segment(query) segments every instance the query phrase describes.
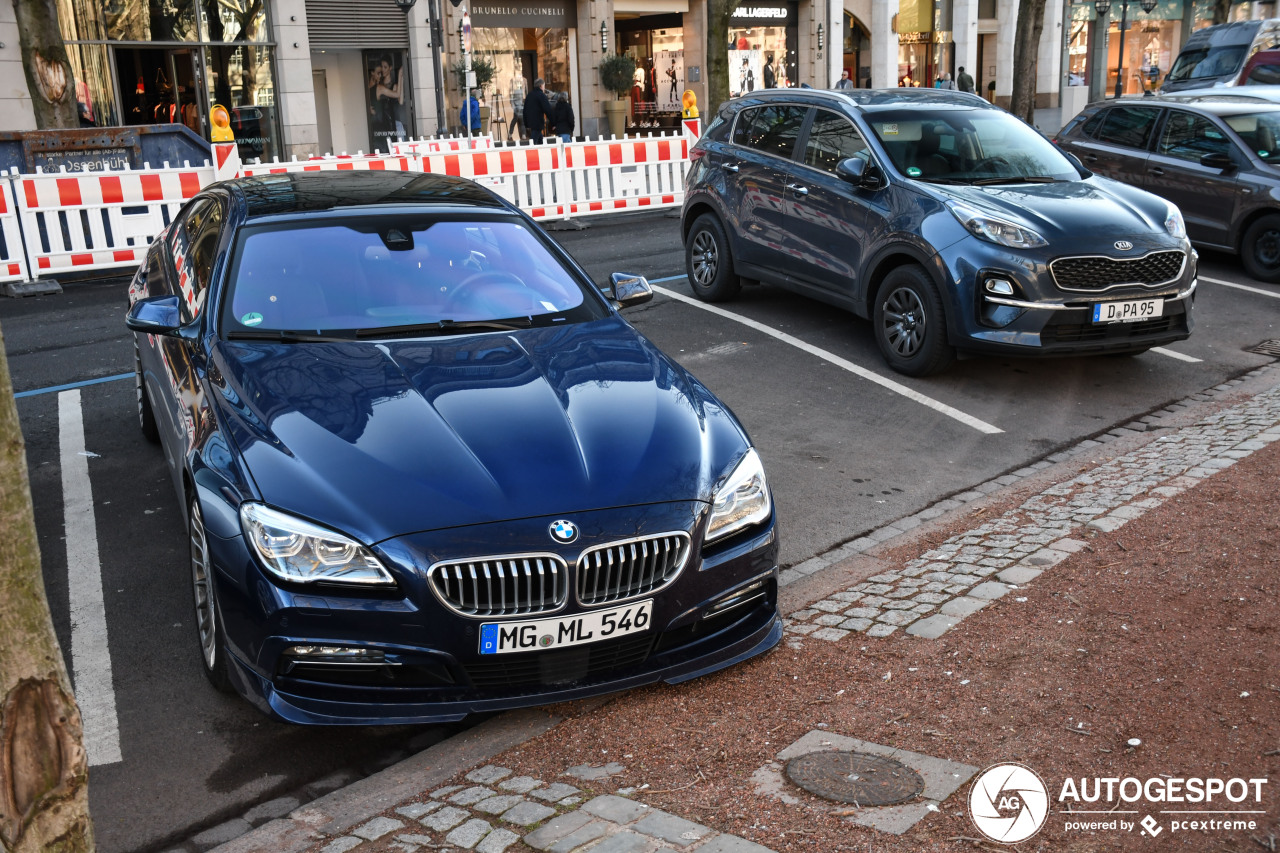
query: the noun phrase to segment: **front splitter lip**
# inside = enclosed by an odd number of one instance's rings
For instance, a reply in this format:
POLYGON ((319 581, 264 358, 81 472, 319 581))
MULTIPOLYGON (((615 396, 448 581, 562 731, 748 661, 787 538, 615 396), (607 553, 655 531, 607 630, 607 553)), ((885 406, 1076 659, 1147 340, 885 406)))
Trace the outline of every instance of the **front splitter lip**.
POLYGON ((782 617, 775 612, 774 616, 753 633, 732 644, 691 660, 614 681, 599 682, 584 686, 510 697, 439 703, 349 703, 315 699, 284 693, 231 655, 232 676, 237 688, 250 702, 269 715, 286 722, 305 725, 383 725, 455 723, 471 714, 540 706, 606 695, 661 681, 674 684, 700 677, 741 662, 771 649, 780 643, 783 633, 782 617))

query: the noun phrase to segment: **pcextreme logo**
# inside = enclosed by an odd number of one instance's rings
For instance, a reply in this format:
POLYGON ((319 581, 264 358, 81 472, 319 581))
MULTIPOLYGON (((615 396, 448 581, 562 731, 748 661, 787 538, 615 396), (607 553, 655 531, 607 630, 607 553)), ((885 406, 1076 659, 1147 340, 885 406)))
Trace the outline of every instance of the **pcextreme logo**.
MULTIPOLYGON (((1058 790, 1056 811, 1064 833, 1133 832, 1153 840, 1167 830, 1171 836, 1187 832, 1206 834, 1255 830, 1267 813, 1259 807, 1268 779, 1178 777, 1162 774, 1144 780, 1134 777, 1067 777, 1058 790)), ((991 841, 1012 845, 1032 837, 1050 820, 1050 789, 1035 771, 1017 763, 1001 763, 988 768, 975 779, 969 794, 969 813, 976 828, 991 841)))

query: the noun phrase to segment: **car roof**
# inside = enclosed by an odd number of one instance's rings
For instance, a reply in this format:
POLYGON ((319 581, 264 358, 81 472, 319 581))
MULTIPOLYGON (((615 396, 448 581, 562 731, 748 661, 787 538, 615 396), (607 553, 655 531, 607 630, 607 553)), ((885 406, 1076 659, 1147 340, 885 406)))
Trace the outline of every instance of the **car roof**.
POLYGON ((247 219, 303 213, 410 205, 471 209, 491 212, 510 211, 509 206, 495 194, 469 180, 446 175, 366 170, 343 170, 263 175, 229 181, 219 185, 233 194, 244 207, 247 219))
POLYGON ((1227 116, 1245 113, 1280 112, 1280 104, 1266 100, 1241 97, 1232 97, 1226 93, 1220 98, 1212 98, 1202 95, 1185 96, 1180 92, 1161 96, 1124 98, 1099 103, 1099 106, 1119 105, 1142 106, 1182 106, 1219 116, 1227 116))
POLYGON ((898 88, 829 90, 800 87, 759 90, 733 100, 745 106, 754 103, 766 103, 772 100, 799 100, 834 103, 851 103, 862 112, 917 107, 939 108, 960 107, 1000 110, 976 94, 943 89, 904 87, 898 88))

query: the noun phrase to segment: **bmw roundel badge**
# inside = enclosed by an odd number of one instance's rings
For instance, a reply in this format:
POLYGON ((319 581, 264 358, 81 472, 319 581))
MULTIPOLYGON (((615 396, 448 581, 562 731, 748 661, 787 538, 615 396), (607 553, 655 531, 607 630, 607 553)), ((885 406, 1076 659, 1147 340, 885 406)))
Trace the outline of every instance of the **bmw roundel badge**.
POLYGON ((549 529, 552 537, 557 543, 568 544, 574 542, 578 537, 578 529, 573 522, 566 520, 557 520, 551 524, 549 529))

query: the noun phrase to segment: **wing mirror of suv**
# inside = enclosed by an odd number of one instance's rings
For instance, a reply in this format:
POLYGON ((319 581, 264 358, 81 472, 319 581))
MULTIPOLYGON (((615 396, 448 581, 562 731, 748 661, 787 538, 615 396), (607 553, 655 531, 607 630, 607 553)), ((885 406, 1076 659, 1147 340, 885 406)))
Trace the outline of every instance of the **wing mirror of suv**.
POLYGON ((879 168, 868 160, 857 157, 851 157, 840 161, 836 167, 836 173, 838 177, 854 185, 864 189, 874 190, 882 187, 884 182, 879 168))
POLYGON ((616 272, 611 274, 610 289, 610 294, 618 308, 626 308, 649 302, 653 296, 652 290, 645 277, 628 273, 616 272))
POLYGON ((1200 159, 1200 164, 1209 168, 1222 169, 1224 172, 1229 170, 1234 169, 1235 165, 1231 157, 1228 153, 1219 151, 1203 154, 1200 159))
POLYGON ((126 326, 132 331, 158 335, 172 336, 185 338, 193 336, 194 328, 189 329, 183 326, 180 311, 181 297, 173 294, 142 299, 133 304, 126 315, 126 326))

